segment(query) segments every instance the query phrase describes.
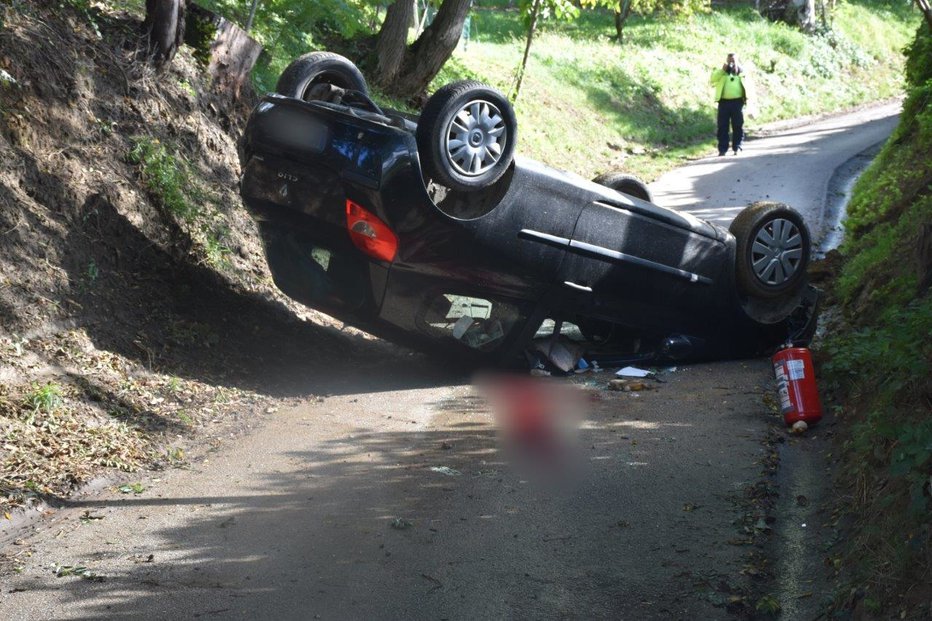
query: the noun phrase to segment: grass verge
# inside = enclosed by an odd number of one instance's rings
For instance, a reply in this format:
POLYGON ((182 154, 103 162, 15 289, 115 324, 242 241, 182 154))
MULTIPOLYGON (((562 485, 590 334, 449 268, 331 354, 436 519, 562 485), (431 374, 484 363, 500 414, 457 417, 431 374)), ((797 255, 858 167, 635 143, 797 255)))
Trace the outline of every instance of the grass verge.
POLYGON ((872 614, 913 618, 932 616, 932 430, 932 297, 929 293, 932 240, 932 122, 932 36, 923 23, 907 53, 908 94, 900 124, 870 169, 864 174, 855 187, 846 224, 847 239, 841 250, 845 260, 835 291, 848 327, 828 338, 825 348, 830 357, 823 367, 823 375, 844 426, 842 478, 850 496, 849 511, 855 525, 848 553, 854 584, 845 589, 839 603, 872 614))

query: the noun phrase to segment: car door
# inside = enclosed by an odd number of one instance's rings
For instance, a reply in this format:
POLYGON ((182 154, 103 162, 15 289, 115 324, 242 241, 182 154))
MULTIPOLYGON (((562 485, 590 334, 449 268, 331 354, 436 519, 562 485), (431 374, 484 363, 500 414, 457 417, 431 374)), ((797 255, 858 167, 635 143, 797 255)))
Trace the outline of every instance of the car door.
POLYGON ((715 285, 726 262, 727 248, 713 227, 690 216, 664 209, 638 199, 620 195, 590 202, 583 209, 578 219, 558 277, 566 304, 582 314, 612 320, 637 328, 668 330, 686 330, 692 325, 701 324, 711 308, 717 305, 714 296, 715 285))

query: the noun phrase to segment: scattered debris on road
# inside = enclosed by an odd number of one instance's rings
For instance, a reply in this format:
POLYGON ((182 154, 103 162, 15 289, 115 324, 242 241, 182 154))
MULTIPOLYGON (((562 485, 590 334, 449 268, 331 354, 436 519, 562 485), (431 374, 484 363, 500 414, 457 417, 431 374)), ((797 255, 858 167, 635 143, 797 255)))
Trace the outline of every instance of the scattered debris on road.
POLYGON ((643 381, 638 380, 618 379, 613 379, 608 382, 608 390, 627 392, 650 390, 656 389, 656 387, 643 381))
POLYGON ((430 468, 431 471, 442 474, 446 476, 459 476, 463 473, 455 469, 451 468, 447 466, 435 466, 430 468))
POLYGON ((626 366, 615 373, 616 376, 621 377, 645 378, 653 375, 654 374, 650 371, 631 366, 626 366))
MULTIPOLYGON (((563 336, 553 336, 547 339, 535 341, 534 346, 535 351, 544 357, 547 362, 558 370, 564 373, 572 373, 576 367, 578 362, 582 357, 582 347, 578 344, 563 336)), ((531 368, 540 368, 535 365, 531 368)))
POLYGON ((53 564, 53 572, 56 577, 65 577, 74 576, 97 582, 102 582, 105 578, 93 572, 85 566, 81 565, 72 566, 68 565, 61 565, 53 564))
POLYGON ((405 530, 413 527, 413 523, 408 520, 399 517, 394 519, 390 524, 391 528, 398 530, 405 530))
POLYGON ((146 488, 140 483, 133 483, 131 484, 125 484, 119 487, 118 490, 121 493, 126 494, 130 493, 137 494, 141 494, 146 488))

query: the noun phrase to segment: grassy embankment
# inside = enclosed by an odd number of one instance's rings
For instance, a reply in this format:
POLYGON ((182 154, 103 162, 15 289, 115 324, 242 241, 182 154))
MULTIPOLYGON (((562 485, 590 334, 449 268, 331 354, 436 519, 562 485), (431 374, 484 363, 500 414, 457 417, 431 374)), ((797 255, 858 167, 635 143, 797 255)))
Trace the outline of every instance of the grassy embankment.
MULTIPOLYGON (((520 153, 587 177, 612 169, 624 169, 650 179, 690 157, 707 154, 713 149, 714 107, 707 82, 711 68, 721 62, 728 51, 737 51, 756 79, 758 100, 751 105, 750 133, 763 122, 834 111, 898 95, 902 92, 902 53, 920 17, 911 4, 852 1, 838 4, 832 33, 810 37, 786 26, 766 21, 750 8, 722 9, 681 22, 662 17, 631 17, 623 46, 611 40, 614 30, 611 12, 584 11, 575 22, 544 21, 534 43, 517 107, 520 153)), ((509 93, 524 49, 524 26, 517 11, 488 6, 488 0, 472 11, 471 40, 456 53, 432 86, 456 79, 474 77, 509 93)), ((296 20, 291 26, 279 16, 260 14, 254 32, 270 52, 269 59, 256 70, 257 89, 271 90, 280 72, 291 59, 312 49, 325 49, 336 31, 361 36, 363 14, 333 13, 326 25, 310 28, 296 20)), ((227 0, 203 0, 236 19, 243 8, 227 0)))
POLYGON ((849 207, 843 255, 845 262, 834 290, 848 327, 830 337, 825 347, 832 358, 824 367, 824 381, 836 396, 836 412, 844 427, 842 486, 851 496, 847 505, 855 525, 848 561, 855 566, 854 577, 864 612, 914 615, 919 602, 932 615, 932 415, 932 298, 929 291, 932 249, 932 35, 924 24, 910 49, 907 62, 908 95, 899 127, 856 187, 849 207))

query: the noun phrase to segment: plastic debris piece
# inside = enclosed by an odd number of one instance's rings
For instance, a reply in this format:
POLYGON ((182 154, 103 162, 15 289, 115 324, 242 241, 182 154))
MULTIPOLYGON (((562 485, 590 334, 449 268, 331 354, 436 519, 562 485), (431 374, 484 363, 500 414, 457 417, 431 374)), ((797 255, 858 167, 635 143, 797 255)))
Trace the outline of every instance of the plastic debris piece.
POLYGON ((628 366, 623 368, 616 372, 616 376, 621 377, 631 377, 642 378, 650 376, 650 372, 646 370, 631 366, 628 366))
MULTIPOLYGON (((482 347, 489 343, 503 338, 504 332, 500 322, 496 320, 473 319, 473 321, 463 333, 456 337, 470 347, 477 349, 482 347)), ((456 336, 456 326, 454 326, 454 336, 456 336)))
POLYGON ((652 390, 656 387, 643 381, 635 379, 620 379, 616 378, 608 381, 608 390, 628 392, 637 391, 652 390))
POLYGON ((447 476, 460 476, 461 472, 455 469, 451 468, 447 466, 435 466, 430 468, 431 471, 446 475, 447 476))
POLYGON ((557 369, 565 373, 569 373, 573 371, 576 366, 577 362, 581 357, 581 348, 576 344, 563 337, 555 336, 539 342, 535 342, 534 347, 551 364, 557 369))
POLYGON ((461 339, 470 326, 474 323, 474 318, 467 316, 462 316, 457 320, 452 329, 452 334, 454 338, 461 339))
POLYGON ((797 434, 801 434, 808 430, 808 424, 804 421, 800 420, 793 424, 791 428, 791 432, 797 434))
POLYGON ((403 518, 398 517, 391 521, 391 528, 398 530, 405 530, 411 528, 413 525, 413 523, 403 518))

